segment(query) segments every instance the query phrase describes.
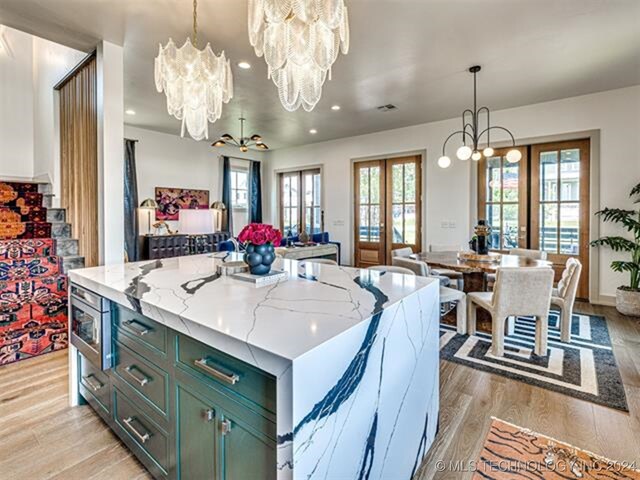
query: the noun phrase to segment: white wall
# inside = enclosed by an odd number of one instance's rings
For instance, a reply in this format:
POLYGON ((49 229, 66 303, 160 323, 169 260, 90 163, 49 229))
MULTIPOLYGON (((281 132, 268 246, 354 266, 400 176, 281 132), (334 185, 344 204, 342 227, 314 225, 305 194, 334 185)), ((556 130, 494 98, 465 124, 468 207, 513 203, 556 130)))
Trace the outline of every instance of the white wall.
POLYGON ((10 177, 18 177, 31 178, 33 174, 34 102, 32 65, 33 67, 33 51, 32 36, 22 32, 4 27, 0 27, 4 29, 4 36, 12 51, 13 55, 0 54, 0 174, 3 178, 10 177))
POLYGON ((0 174, 1 178, 34 179, 54 182, 54 193, 59 193, 59 171, 58 122, 55 104, 56 93, 53 89, 54 85, 85 56, 85 53, 6 27, 0 27, 14 55, 10 56, 0 54, 0 174))
POLYGON ((33 37, 33 78, 34 106, 33 177, 40 180, 53 182, 55 195, 59 198, 60 190, 60 162, 58 92, 52 89, 62 78, 85 57, 86 53, 69 48, 37 37, 33 37))
MULTIPOLYGON (((138 140, 136 147, 136 162, 138 185, 138 196, 140 203, 147 198, 155 198, 155 187, 168 187, 210 190, 210 204, 222 198, 222 164, 221 155, 261 161, 265 160, 264 152, 252 151, 243 154, 237 149, 228 147, 216 148, 211 147, 211 142, 203 141, 199 142, 191 139, 125 125, 125 137, 138 140)), ((146 214, 140 217, 140 232, 146 234, 147 222, 146 214)), ((173 230, 178 227, 178 222, 167 222, 173 230)), ((263 175, 267 172, 263 165, 263 175)))
MULTIPOLYGON (((276 151, 270 153, 269 169, 265 176, 274 185, 276 172, 281 169, 321 164, 323 168, 325 225, 334 239, 343 242, 343 261, 350 263, 352 255, 352 160, 356 159, 417 151, 426 152, 424 209, 425 215, 423 246, 433 243, 467 243, 475 213, 475 178, 472 162, 462 162, 455 159, 455 142, 450 142, 451 147, 447 153, 453 160, 452 167, 443 170, 435 164, 441 153, 442 143, 449 133, 459 128, 460 120, 456 118, 449 120, 276 151), (442 228, 442 222, 455 224, 455 228, 442 228)), ((628 195, 630 188, 640 181, 640 102, 640 86, 627 88, 500 111, 492 112, 492 124, 507 126, 518 139, 528 139, 589 130, 600 130, 600 207, 609 206, 632 207, 628 195)), ((609 263, 620 256, 603 249, 600 256, 599 270, 600 294, 606 296, 614 295, 616 287, 628 281, 626 276, 609 271, 609 263)), ((267 210, 271 222, 276 220, 276 189, 271 188, 267 210)), ((617 232, 616 228, 605 224, 601 226, 601 235, 617 232)), ((506 140, 496 135, 494 141, 506 140)))

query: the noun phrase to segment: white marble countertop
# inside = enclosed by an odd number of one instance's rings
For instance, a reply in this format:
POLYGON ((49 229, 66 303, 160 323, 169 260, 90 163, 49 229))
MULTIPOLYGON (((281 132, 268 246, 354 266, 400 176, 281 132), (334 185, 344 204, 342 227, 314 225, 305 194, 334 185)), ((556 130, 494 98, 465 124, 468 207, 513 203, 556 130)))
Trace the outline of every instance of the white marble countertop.
POLYGON ((70 271, 69 276, 72 281, 112 300, 134 309, 168 326, 174 323, 169 316, 183 323, 181 330, 203 327, 289 361, 293 360, 416 292, 434 280, 392 273, 381 275, 377 272, 284 259, 276 261, 273 268, 288 271, 289 277, 275 284, 259 288, 249 283, 217 274, 219 263, 241 259, 238 254, 218 253, 88 268, 70 271), (372 285, 385 295, 386 301, 381 305, 364 284, 372 285))

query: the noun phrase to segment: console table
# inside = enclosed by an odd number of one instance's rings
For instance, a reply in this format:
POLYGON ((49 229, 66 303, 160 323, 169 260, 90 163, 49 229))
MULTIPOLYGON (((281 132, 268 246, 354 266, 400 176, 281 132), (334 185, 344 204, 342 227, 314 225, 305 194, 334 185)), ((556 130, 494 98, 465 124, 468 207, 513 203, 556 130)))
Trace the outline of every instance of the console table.
POLYGON ((208 234, 198 235, 175 234, 165 235, 147 235, 143 236, 143 242, 141 253, 141 260, 151 260, 214 252, 218 250, 217 245, 221 242, 229 239, 230 236, 228 232, 217 232, 208 234))

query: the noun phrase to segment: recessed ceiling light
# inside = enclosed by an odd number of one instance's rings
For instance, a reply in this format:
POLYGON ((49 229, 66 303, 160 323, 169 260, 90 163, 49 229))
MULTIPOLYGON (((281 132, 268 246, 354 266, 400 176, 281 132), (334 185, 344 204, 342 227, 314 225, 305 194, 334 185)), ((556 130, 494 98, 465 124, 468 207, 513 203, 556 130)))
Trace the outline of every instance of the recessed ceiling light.
POLYGON ((341 109, 340 105, 334 105, 330 108, 334 111, 339 111, 341 109))
POLYGON ((251 66, 248 62, 244 61, 242 61, 238 63, 237 66, 242 69, 250 69, 251 67, 251 66))
POLYGON ((128 115, 134 115, 137 113, 132 109, 128 109, 124 112, 128 115))
POLYGON ((310 128, 309 133, 313 135, 317 134, 317 130, 315 129, 311 129, 310 128))

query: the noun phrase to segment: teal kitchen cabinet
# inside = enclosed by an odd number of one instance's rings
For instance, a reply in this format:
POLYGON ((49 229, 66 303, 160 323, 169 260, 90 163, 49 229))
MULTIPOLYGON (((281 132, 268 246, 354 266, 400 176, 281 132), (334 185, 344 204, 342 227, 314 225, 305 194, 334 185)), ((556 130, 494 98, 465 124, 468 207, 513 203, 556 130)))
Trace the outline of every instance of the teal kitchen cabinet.
POLYGON ((276 478, 276 427, 274 422, 266 416, 249 409, 231 395, 203 383, 186 372, 177 372, 176 378, 177 400, 176 412, 177 418, 177 426, 178 478, 183 480, 196 479, 226 480, 251 479, 271 480, 276 478))

